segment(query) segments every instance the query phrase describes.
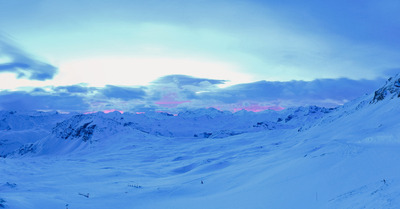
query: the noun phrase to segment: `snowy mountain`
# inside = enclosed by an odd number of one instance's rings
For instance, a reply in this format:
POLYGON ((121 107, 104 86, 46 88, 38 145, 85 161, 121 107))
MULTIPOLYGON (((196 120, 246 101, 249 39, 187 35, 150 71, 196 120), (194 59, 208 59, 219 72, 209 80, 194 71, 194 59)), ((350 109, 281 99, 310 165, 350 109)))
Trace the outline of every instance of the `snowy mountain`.
POLYGON ((395 116, 400 115, 400 75, 388 80, 386 84, 371 95, 366 95, 337 108, 303 107, 256 113, 244 111, 233 113, 220 111, 212 108, 188 111, 176 115, 155 112, 143 114, 117 113, 71 114, 0 112, 0 149, 2 156, 0 160, 0 208, 169 208, 384 208, 400 208, 400 167, 397 161, 400 157, 400 123, 395 116))
POLYGON ((293 108, 278 112, 272 110, 258 113, 243 111, 235 113, 221 111, 211 108, 183 112, 176 116, 164 113, 136 114, 114 112, 108 114, 102 113, 62 115, 55 113, 39 116, 25 115, 14 112, 3 114, 4 135, 0 136, 0 141, 3 142, 2 149, 2 156, 13 155, 18 155, 46 153, 62 154, 86 147, 93 147, 99 141, 106 140, 114 135, 128 135, 132 132, 138 131, 154 136, 196 138, 223 138, 246 133, 280 129, 302 129, 302 126, 311 124, 333 110, 312 106, 308 107, 293 108), (21 136, 19 140, 10 140, 6 137, 17 137, 20 134, 28 134, 21 136))
POLYGON ((373 100, 370 102, 375 103, 385 99, 386 98, 392 99, 396 97, 400 97, 400 77, 398 74, 397 76, 389 78, 385 85, 381 88, 376 91, 375 92, 373 100))
POLYGON ((62 121, 71 116, 72 115, 66 115, 55 112, 39 112, 21 113, 14 111, 0 111, 0 156, 4 157, 12 153, 19 152, 21 149, 21 154, 25 153, 27 149, 31 149, 28 147, 32 147, 32 144, 45 137, 49 135, 53 126, 58 122, 62 121))

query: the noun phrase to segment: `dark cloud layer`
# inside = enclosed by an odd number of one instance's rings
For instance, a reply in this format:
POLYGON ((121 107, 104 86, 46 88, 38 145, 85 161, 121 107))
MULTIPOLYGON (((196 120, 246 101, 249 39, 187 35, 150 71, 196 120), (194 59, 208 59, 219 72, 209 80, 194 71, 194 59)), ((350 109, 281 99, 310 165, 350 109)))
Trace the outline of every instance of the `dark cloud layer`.
POLYGON ((52 79, 57 72, 57 68, 51 65, 37 60, 28 55, 27 53, 10 43, 12 42, 1 36, 0 37, 0 57, 6 57, 9 61, 4 63, 0 63, 0 72, 8 72, 15 73, 18 78, 25 78, 33 80, 41 80, 41 81, 45 80, 52 79))
POLYGON ((108 86, 101 88, 87 87, 79 85, 52 87, 45 89, 37 88, 29 92, 20 91, 16 92, 0 91, 0 109, 9 110, 50 110, 73 111, 97 111, 107 109, 119 109, 125 111, 141 112, 152 110, 178 111, 184 109, 214 107, 232 110, 249 106, 260 109, 267 107, 288 107, 314 105, 328 107, 334 107, 361 96, 366 93, 371 93, 383 85, 386 79, 380 78, 373 80, 353 80, 344 78, 336 79, 321 79, 310 81, 300 81, 278 82, 261 81, 252 83, 240 84, 224 88, 216 87, 224 81, 194 78, 187 76, 178 76, 174 75, 158 80, 148 87, 134 87, 108 86), (206 81, 207 85, 199 84, 206 81))
POLYGON ((76 96, 65 94, 60 95, 42 94, 31 93, 19 91, 17 92, 12 92, 4 91, 0 93, 0 108, 4 110, 32 111, 37 110, 49 110, 72 111, 81 111, 89 109, 89 105, 85 102, 83 97, 76 96))
POLYGON ((79 85, 72 85, 68 86, 59 86, 54 88, 55 91, 59 92, 59 91, 63 92, 74 93, 87 93, 92 90, 95 90, 95 88, 87 87, 79 85))
POLYGON ((217 88, 216 85, 225 83, 227 80, 222 80, 202 78, 198 78, 190 76, 184 75, 169 75, 160 78, 152 82, 152 83, 149 87, 148 95, 151 100, 159 100, 167 97, 170 99, 181 100, 191 100, 197 98, 196 92, 202 91, 206 91, 211 90, 217 88))
POLYGON ((110 85, 108 85, 102 89, 100 89, 100 92, 105 96, 109 98, 113 98, 125 100, 138 99, 143 99, 143 98, 146 94, 146 92, 142 88, 122 87, 110 85))
POLYGON ((334 106, 356 98, 366 93, 370 93, 383 84, 386 79, 366 80, 354 80, 343 78, 338 79, 320 79, 312 81, 301 81, 275 82, 261 81, 253 83, 235 85, 224 89, 218 89, 213 92, 204 93, 199 95, 199 99, 204 100, 217 100, 222 103, 235 103, 245 101, 256 101, 260 102, 267 101, 279 101, 281 106, 296 106, 309 105, 334 106))

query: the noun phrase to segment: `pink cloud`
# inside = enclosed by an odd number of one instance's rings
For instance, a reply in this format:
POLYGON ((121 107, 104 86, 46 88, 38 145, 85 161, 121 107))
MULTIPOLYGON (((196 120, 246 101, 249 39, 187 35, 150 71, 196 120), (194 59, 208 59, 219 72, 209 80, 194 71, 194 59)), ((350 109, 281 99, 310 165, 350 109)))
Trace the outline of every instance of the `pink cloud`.
POLYGON ((125 113, 123 111, 114 109, 111 109, 107 110, 103 110, 104 113, 108 114, 109 113, 116 112, 116 111, 121 113, 121 114, 125 113))
MULTIPOLYGON (((105 114, 111 113, 116 111, 121 113, 122 114, 125 112, 123 111, 114 109, 110 109, 108 110, 104 110, 100 112, 102 112, 107 113, 105 114)), ((98 112, 100 111, 90 111, 88 112, 82 113, 85 114, 93 114, 98 112)))
POLYGON ((172 93, 165 95, 159 100, 154 103, 162 107, 170 108, 174 108, 183 103, 187 103, 192 101, 178 101, 176 100, 177 96, 176 93, 172 93))

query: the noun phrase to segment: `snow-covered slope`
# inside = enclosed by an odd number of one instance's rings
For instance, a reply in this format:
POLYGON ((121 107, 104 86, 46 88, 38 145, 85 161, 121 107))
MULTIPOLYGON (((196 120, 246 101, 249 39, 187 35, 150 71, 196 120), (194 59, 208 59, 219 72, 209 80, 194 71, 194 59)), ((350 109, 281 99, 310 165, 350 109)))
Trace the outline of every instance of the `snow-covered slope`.
POLYGON ((65 115, 54 112, 38 112, 22 113, 14 111, 0 111, 0 157, 4 157, 14 153, 23 154, 32 150, 33 143, 37 142, 38 140, 48 136, 51 132, 52 127, 54 127, 56 123, 64 120, 67 118, 72 116, 73 114, 69 115, 65 115))
POLYGON ((0 159, 0 207, 13 208, 122 208, 171 208, 175 209, 202 208, 400 208, 400 166, 398 162, 400 158, 400 121, 396 120, 400 113, 399 80, 399 76, 388 80, 385 86, 370 95, 366 95, 343 106, 333 109, 305 107, 276 112, 252 113, 245 112, 231 113, 214 110, 199 110, 181 113, 177 116, 156 113, 140 115, 115 113, 109 114, 72 115, 59 121, 49 130, 50 134, 34 143, 32 150, 24 155, 15 154, 0 159))
MULTIPOLYGON (((49 154, 64 154, 79 150, 87 149, 102 145, 106 141, 136 132, 142 132, 154 136, 161 136, 173 138, 193 138, 193 140, 201 138, 212 138, 217 139, 247 133, 279 129, 299 129, 306 124, 310 125, 317 121, 332 110, 313 106, 288 109, 280 112, 272 111, 268 111, 257 113, 244 111, 235 113, 228 112, 224 112, 214 109, 202 109, 180 113, 178 116, 164 113, 138 114, 134 114, 114 112, 107 114, 103 113, 87 114, 74 114, 67 118, 63 115, 64 120, 55 124, 53 128, 46 130, 41 130, 42 134, 17 147, 13 146, 4 146, 3 149, 7 148, 8 157, 12 154, 16 155, 49 154)), ((16 136, 14 131, 11 135, 16 136)), ((30 130, 29 134, 34 133, 30 130)))

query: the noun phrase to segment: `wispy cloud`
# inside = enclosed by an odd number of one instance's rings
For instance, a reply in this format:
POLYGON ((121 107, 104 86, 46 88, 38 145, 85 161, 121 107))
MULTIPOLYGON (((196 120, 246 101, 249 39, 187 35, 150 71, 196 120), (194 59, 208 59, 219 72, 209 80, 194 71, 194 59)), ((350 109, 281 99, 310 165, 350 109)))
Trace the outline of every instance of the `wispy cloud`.
POLYGON ((17 78, 26 78, 32 80, 38 80, 42 81, 52 79, 57 72, 57 68, 47 63, 37 60, 21 49, 12 44, 12 41, 0 35, 0 58, 2 58, 2 61, 0 61, 0 73, 3 72, 15 73, 17 76, 17 78))
MULTIPOLYGON (((33 2, 27 2, 23 5, 16 3, 3 4, 0 14, 0 19, 8 19, 0 24, 2 30, 13 29, 32 47, 51 53, 60 60, 60 70, 70 75, 68 84, 84 82, 91 83, 96 86, 108 84, 121 85, 142 84, 165 74, 164 66, 170 65, 168 72, 186 74, 200 77, 208 74, 215 78, 232 80, 248 75, 248 80, 237 79, 240 83, 255 81, 261 79, 281 81, 347 77, 354 79, 373 79, 382 74, 385 69, 399 67, 399 16, 398 12, 400 4, 396 0, 351 2, 341 0, 332 2, 322 1, 301 2, 292 0, 280 2, 276 1, 180 1, 166 2, 117 0, 114 4, 100 2, 94 3, 72 0, 67 3, 58 1, 44 1, 42 7, 33 2), (139 80, 132 69, 145 70, 139 80), (182 64, 183 57, 201 61, 182 64), (123 56, 129 59, 117 59, 106 61, 102 58, 123 56), (168 57, 168 60, 152 59, 146 61, 141 58, 168 57), (103 69, 104 73, 92 76, 99 69, 103 69), (30 30, 27 34, 25 24, 29 22, 30 30), (74 76, 71 71, 76 71, 82 76, 74 76), (210 60, 209 64, 205 65, 203 60, 210 60), (237 72, 237 76, 232 76, 233 72, 237 72), (112 12, 114 15, 103 15, 112 12), (58 18, 47 18, 56 15, 58 18), (72 24, 78 21, 82 24, 72 24), (104 28, 111 29, 104 32, 104 28)), ((19 63, 3 66, 6 70, 28 67, 19 63)), ((42 79, 47 76, 37 76, 42 79)))
POLYGON ((169 76, 164 76, 154 81, 153 84, 157 85, 174 84, 178 87, 182 88, 190 86, 194 86, 205 87, 203 86, 222 84, 228 81, 224 80, 211 79, 203 78, 198 78, 190 76, 184 75, 167 75, 169 76))

